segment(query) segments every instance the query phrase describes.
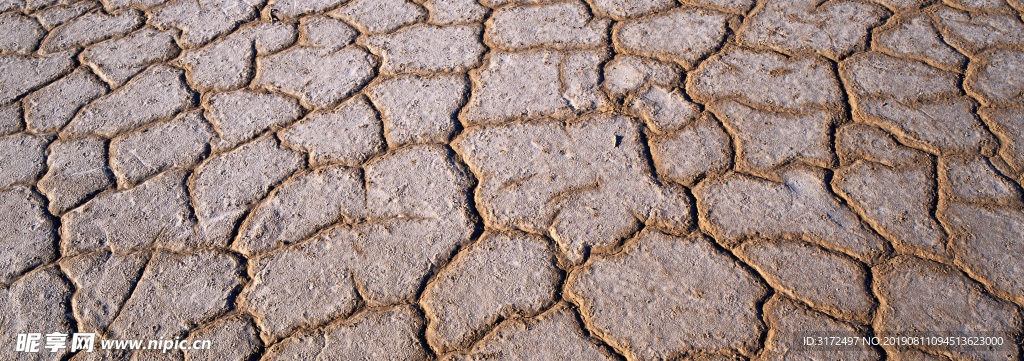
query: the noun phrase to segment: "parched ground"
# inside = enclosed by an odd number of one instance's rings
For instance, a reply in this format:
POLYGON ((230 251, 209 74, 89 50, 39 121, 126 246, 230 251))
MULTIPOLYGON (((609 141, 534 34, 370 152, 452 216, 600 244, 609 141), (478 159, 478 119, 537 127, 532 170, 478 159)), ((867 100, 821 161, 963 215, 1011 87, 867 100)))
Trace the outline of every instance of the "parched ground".
POLYGON ((1024 2, 1014 0, 266 0, 0 0, 0 360, 493 360, 1020 360, 1024 294, 1024 2), (97 333, 101 339, 212 339, 211 352, 15 352, 18 333, 97 333), (862 336, 913 335, 989 335, 996 331, 1007 337, 1005 346, 971 351, 929 346, 808 349, 801 346, 799 335, 862 336))

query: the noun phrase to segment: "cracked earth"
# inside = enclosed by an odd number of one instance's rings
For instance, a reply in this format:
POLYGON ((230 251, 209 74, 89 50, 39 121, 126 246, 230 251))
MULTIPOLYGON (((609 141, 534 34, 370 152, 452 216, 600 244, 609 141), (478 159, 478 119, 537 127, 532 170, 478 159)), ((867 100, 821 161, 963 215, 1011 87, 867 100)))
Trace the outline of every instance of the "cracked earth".
POLYGON ((1015 0, 266 0, 0 0, 0 360, 483 360, 653 360, 1020 360, 1024 290, 1024 2, 1015 0), (974 353, 931 347, 862 347, 842 352, 799 349, 793 336, 811 330, 846 337, 921 332, 1007 332, 1011 346, 974 353), (212 339, 212 351, 15 353, 17 333, 92 332, 108 339, 212 339))

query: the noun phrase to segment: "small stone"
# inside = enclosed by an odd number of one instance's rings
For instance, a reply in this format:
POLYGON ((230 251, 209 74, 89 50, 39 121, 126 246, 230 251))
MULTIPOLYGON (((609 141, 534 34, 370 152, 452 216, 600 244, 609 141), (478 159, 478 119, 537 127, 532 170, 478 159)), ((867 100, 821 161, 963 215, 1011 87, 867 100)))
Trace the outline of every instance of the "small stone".
POLYGON ((80 59, 92 68, 94 72, 114 88, 121 87, 126 81, 140 72, 148 65, 170 59, 179 53, 171 31, 159 31, 151 27, 147 27, 121 38, 117 38, 96 44, 84 50, 81 54, 80 59))
POLYGON ((437 25, 447 25, 482 22, 487 14, 487 9, 474 0, 426 0, 422 4, 429 12, 428 22, 437 25))
POLYGON ((258 139, 225 153, 210 158, 196 169, 192 177, 190 189, 201 235, 205 237, 208 243, 227 246, 230 234, 235 229, 236 224, 255 202, 265 197, 271 186, 279 183, 302 166, 304 162, 299 154, 281 147, 276 143, 271 135, 266 135, 258 139))
POLYGON ((329 13, 328 15, 342 18, 350 22, 363 32, 371 34, 388 33, 398 29, 403 26, 425 20, 427 13, 419 6, 404 0, 353 0, 342 7, 329 13))
POLYGON ((364 98, 358 97, 345 102, 336 109, 330 112, 318 111, 309 114, 302 120, 278 133, 283 143, 310 153, 311 163, 318 164, 340 163, 354 166, 360 164, 373 155, 383 150, 384 146, 381 136, 382 130, 381 122, 377 118, 377 114, 364 98))
MULTIPOLYGON (((55 258, 54 239, 56 234, 54 225, 45 211, 42 198, 26 187, 19 185, 0 191, 0 249, 5 250, 0 256, 0 282, 5 284, 15 281, 25 272, 55 258)), ((0 314, 0 326, 5 316, 18 316, 17 312, 10 314, 0 314)), ((6 311, 13 312, 6 305, 6 311)), ((11 328, 1 328, 6 331, 11 328)))
POLYGON ((200 46, 225 33, 244 21, 254 19, 257 15, 257 4, 253 4, 246 0, 173 0, 150 13, 149 18, 151 24, 165 28, 174 27, 182 30, 178 39, 177 44, 187 48, 200 46))
POLYGON ((316 13, 321 13, 329 9, 335 8, 347 1, 345 0, 279 0, 272 3, 269 7, 269 12, 272 19, 276 20, 281 17, 288 18, 295 18, 305 14, 316 13))
POLYGON ((39 22, 42 27, 48 30, 52 30, 56 27, 81 16, 91 10, 100 6, 98 2, 87 0, 68 5, 59 5, 46 8, 32 14, 39 22))
POLYGON ((241 225, 238 238, 234 242, 233 248, 245 255, 261 253, 307 238, 323 227, 341 220, 342 214, 358 214, 365 206, 365 196, 362 186, 363 178, 359 171, 341 166, 327 166, 299 176, 280 185, 262 202, 251 211, 248 217, 241 225))
POLYGON ((350 313, 355 309, 359 297, 349 268, 352 264, 352 252, 344 252, 344 243, 338 243, 326 238, 320 238, 278 250, 249 261, 250 273, 253 279, 245 288, 240 296, 243 308, 253 312, 263 339, 269 343, 282 338, 300 327, 317 328, 331 320, 350 313))
POLYGON ((192 111, 181 114, 170 121, 156 124, 124 135, 112 140, 110 144, 110 165, 120 185, 133 185, 153 175, 171 168, 182 168, 194 166, 203 157, 214 134, 213 129, 203 119, 199 111, 192 111))
POLYGON ((190 344, 199 341, 209 341, 211 346, 216 345, 210 349, 193 349, 184 351, 187 360, 204 361, 242 361, 249 360, 263 347, 263 343, 259 339, 257 331, 250 320, 240 317, 232 317, 225 319, 219 320, 195 330, 188 331, 190 344))
POLYGON ((16 184, 32 185, 45 170, 46 160, 46 151, 49 141, 46 137, 38 136, 27 133, 21 133, 0 137, 0 159, 4 159, 4 165, 0 169, 0 190, 16 184))
POLYGON ((640 93, 630 101, 629 110, 643 120, 650 129, 657 133, 673 132, 693 122, 700 115, 700 110, 697 105, 687 100, 679 90, 671 90, 655 85, 640 93))
POLYGON ((494 233, 483 235, 475 244, 464 250, 425 287, 422 299, 428 321, 426 336, 432 347, 442 352, 463 348, 482 335, 489 325, 500 319, 517 314, 529 315, 538 313, 553 302, 560 278, 548 242, 541 237, 524 234, 505 234, 494 233))
POLYGON ((495 123, 520 118, 532 118, 544 116, 564 117, 592 110, 597 105, 592 102, 581 102, 573 103, 572 99, 582 100, 600 97, 598 88, 599 76, 597 72, 601 60, 599 56, 592 57, 587 64, 577 64, 576 70, 580 71, 579 65, 588 65, 593 71, 594 77, 568 79, 562 65, 573 60, 581 60, 553 51, 542 49, 525 52, 492 52, 483 66, 471 76, 474 84, 474 89, 462 113, 462 120, 472 124, 495 123))
POLYGON ((655 168, 660 176, 671 181, 688 186, 692 186, 701 179, 726 172, 733 160, 729 137, 721 127, 710 117, 703 117, 701 120, 676 132, 663 135, 656 135, 651 138, 650 149, 655 168))
MULTIPOLYGON (((986 293, 976 284, 957 270, 945 265, 906 256, 898 256, 873 271, 874 277, 873 287, 880 301, 873 325, 876 333, 879 337, 903 335, 939 330, 954 335, 976 335, 988 332, 1013 332, 1021 327, 1021 318, 1017 307, 1004 301, 997 300, 986 293)), ((951 353, 956 360, 968 357, 981 360, 1006 360, 1018 357, 1018 348, 975 346, 968 352, 956 347, 928 346, 917 346, 926 351, 951 353)), ((887 353, 907 348, 886 347, 887 353)))
POLYGON ((456 72, 463 72, 475 67, 480 63, 480 58, 485 50, 479 39, 482 30, 477 26, 469 25, 437 26, 417 24, 386 35, 376 35, 360 38, 360 42, 366 45, 372 51, 383 58, 383 64, 380 69, 382 74, 456 72))
POLYGON ((865 2, 851 1, 834 1, 825 3, 815 0, 770 0, 757 7, 744 23, 738 34, 738 38, 742 44, 754 47, 763 47, 789 54, 817 53, 835 60, 866 48, 869 29, 882 24, 888 12, 881 6, 865 2))
POLYGON ((38 43, 45 33, 40 24, 35 20, 20 14, 11 12, 0 13, 0 33, 6 34, 0 41, 0 52, 7 53, 29 53, 35 50, 38 43))
POLYGON ((629 53, 674 61, 688 69, 696 65, 697 61, 707 56, 723 41, 726 30, 726 24, 730 16, 726 14, 695 7, 682 7, 664 13, 641 19, 624 21, 613 30, 617 49, 629 53))
POLYGON ((801 163, 827 168, 834 163, 831 151, 831 128, 838 120, 839 114, 832 112, 807 109, 802 112, 780 112, 757 109, 735 101, 728 101, 712 103, 709 108, 735 136, 737 151, 735 170, 777 179, 774 169, 784 164, 801 163))
POLYGON ((798 56, 788 57, 775 53, 751 51, 736 47, 730 47, 720 54, 716 54, 704 62, 693 72, 687 76, 686 92, 699 102, 707 104, 719 99, 732 98, 744 99, 753 105, 794 110, 808 110, 808 108, 834 108, 843 101, 839 83, 830 65, 823 59, 811 56, 798 56))
POLYGON ((202 48, 185 50, 175 62, 185 67, 190 85, 200 91, 237 89, 246 85, 255 72, 252 59, 258 54, 274 53, 282 50, 296 40, 297 33, 294 27, 281 23, 261 23, 250 26, 244 26, 239 30, 220 39, 202 48))
POLYGON ((40 44, 40 53, 54 53, 78 47, 88 46, 104 40, 125 35, 141 26, 145 20, 142 12, 134 9, 130 9, 123 11, 109 14, 97 10, 71 20, 52 30, 40 44))
MULTIPOLYGON (((786 240, 772 241, 758 239, 745 242, 735 250, 737 256, 755 269, 771 284, 785 295, 802 301, 814 308, 835 317, 864 323, 869 322, 874 304, 868 285, 867 271, 860 263, 845 257, 839 256, 802 242, 786 240)), ((815 330, 807 329, 803 331, 827 331, 828 329, 815 330)))
POLYGON ((210 120, 224 144, 218 144, 218 148, 227 149, 233 148, 239 144, 250 140, 269 128, 279 128, 287 125, 296 120, 300 115, 301 110, 297 102, 290 98, 274 93, 255 92, 245 90, 211 94, 207 101, 206 118, 210 120))
POLYGON ((59 264, 74 284, 77 291, 71 301, 79 329, 84 332, 103 333, 118 314, 132 292, 150 258, 150 254, 142 252, 125 255, 114 254, 104 251, 62 260, 59 264))
POLYGON ((568 360, 575 359, 598 360, 615 360, 607 351, 597 345, 583 333, 577 317, 569 307, 563 303, 533 318, 512 320, 501 323, 488 335, 470 350, 445 359, 449 361, 512 360, 547 359, 568 360))
POLYGON ((338 103, 375 77, 376 60, 360 47, 347 47, 334 52, 323 49, 303 47, 295 47, 285 51, 257 59, 257 74, 254 84, 277 89, 294 96, 299 97, 305 106, 313 108, 326 108, 338 103))
POLYGON ((984 108, 979 110, 980 116, 985 119, 989 128, 999 139, 1001 146, 999 153, 1006 162, 1018 172, 1024 172, 1024 108, 1018 107, 1016 108, 984 108))
POLYGON ((68 349, 59 349, 53 352, 45 348, 45 336, 40 341, 40 346, 37 353, 29 353, 17 351, 18 334, 35 333, 45 334, 50 333, 70 334, 74 332, 68 302, 74 292, 70 285, 64 280, 59 270, 55 267, 49 267, 29 274, 8 287, 0 288, 0 305, 4 305, 0 317, 0 359, 13 360, 44 360, 57 361, 68 355, 68 349))
POLYGON ((1024 24, 1017 15, 992 13, 970 13, 947 7, 939 6, 931 13, 933 20, 939 25, 939 30, 943 35, 944 39, 961 52, 969 56, 977 55, 989 48, 1000 47, 1012 47, 1024 44, 1024 24))
POLYGON ((193 104, 193 94, 182 80, 182 71, 163 65, 150 68, 139 75, 123 87, 84 106, 79 113, 62 131, 62 137, 74 137, 95 134, 109 138, 151 122, 162 119, 168 119, 193 104))
POLYGON ((486 223, 500 229, 518 229, 549 235, 556 241, 564 261, 574 265, 582 262, 584 254, 592 248, 599 250, 613 248, 624 238, 635 232, 638 222, 680 232, 687 230, 690 224, 689 201, 680 188, 655 182, 643 152, 639 126, 625 117, 606 114, 594 114, 565 123, 550 120, 472 128, 466 130, 452 145, 480 180, 475 199, 486 223))
POLYGON ((467 77, 460 75, 444 75, 429 77, 414 75, 405 75, 389 79, 370 86, 366 92, 376 108, 380 110, 385 136, 389 147, 399 147, 410 144, 447 143, 454 134, 457 126, 456 113, 461 106, 469 90, 467 77))
POLYGON ((548 5, 516 6, 504 7, 495 11, 491 17, 484 35, 485 40, 500 47, 514 49, 525 49, 537 47, 544 47, 560 49, 593 48, 608 45, 608 29, 611 21, 607 19, 594 19, 584 4, 578 0, 548 5))
POLYGON ((398 306, 382 310, 371 310, 361 314, 343 323, 331 326, 324 330, 308 331, 285 340, 269 349, 264 359, 271 360, 336 360, 375 359, 396 359, 414 361, 428 360, 427 348, 420 340, 419 335, 423 328, 421 316, 414 308, 407 306, 398 306))
POLYGON ((835 359, 869 361, 880 360, 881 356, 876 350, 865 344, 861 343, 854 347, 829 348, 822 350, 816 350, 817 347, 797 344, 802 341, 799 336, 808 336, 847 337, 859 339, 869 336, 860 332, 853 326, 833 320, 827 316, 800 306, 796 303, 783 297, 774 296, 763 305, 770 329, 765 344, 765 349, 756 360, 816 360, 835 359))
POLYGON ((886 252, 885 243, 860 221, 858 217, 834 198, 825 184, 821 172, 798 168, 794 168, 780 173, 783 183, 776 183, 739 174, 735 174, 702 183, 694 189, 702 228, 718 240, 730 244, 736 244, 745 237, 756 236, 774 239, 799 237, 819 244, 827 248, 854 256, 860 261, 873 264, 886 252))
POLYGON ((916 15, 897 15, 896 21, 891 21, 874 32, 872 41, 877 48, 898 56, 903 56, 928 63, 928 64, 945 70, 956 71, 962 68, 967 62, 967 58, 945 43, 929 18, 924 15, 918 14, 916 15))
POLYGON ((840 126, 836 132, 836 149, 842 163, 847 164, 852 163, 858 159, 862 159, 896 168, 918 164, 931 161, 926 153, 899 144, 887 133, 876 127, 857 123, 853 123, 840 126))
POLYGON ((130 297, 110 327, 111 337, 141 339, 174 338, 183 336, 185 332, 201 322, 226 311, 231 305, 236 288, 241 284, 240 276, 242 270, 238 261, 232 256, 207 250, 195 254, 183 255, 159 250, 153 255, 130 297))
POLYGON ((719 251, 704 237, 697 233, 685 238, 669 236, 656 232, 644 231, 626 245, 622 253, 596 256, 582 268, 571 272, 566 283, 566 297, 579 305, 583 318, 588 321, 591 331, 631 359, 661 359, 686 352, 718 352, 736 350, 745 354, 754 353, 765 329, 758 314, 758 304, 767 294, 765 287, 734 260, 719 251))
POLYGON ((974 203, 986 203, 1022 207, 1022 195, 1018 185, 1000 173, 986 157, 976 155, 945 158, 940 158, 939 165, 939 181, 945 190, 949 199, 956 201, 974 203))
POLYGON ((932 162, 928 160, 918 164, 893 167, 875 163, 860 161, 839 169, 834 176, 833 185, 836 191, 850 202, 851 207, 860 212, 875 229, 890 240, 896 249, 909 254, 927 255, 931 258, 949 258, 944 242, 944 233, 940 225, 931 218, 931 207, 937 196, 935 192, 935 181, 931 174, 930 169, 932 162))
POLYGON ((603 87, 612 97, 621 97, 648 84, 669 88, 681 78, 679 69, 674 65, 648 58, 620 54, 616 56, 605 65, 603 87))
POLYGON ((301 19, 299 27, 300 33, 307 45, 314 47, 325 48, 331 51, 335 51, 352 44, 359 32, 341 20, 325 16, 309 16, 301 19))
POLYGON ((101 191, 114 186, 114 179, 106 162, 107 156, 106 143, 103 139, 96 137, 89 137, 71 141, 58 140, 51 145, 47 161, 48 167, 47 173, 39 180, 38 187, 49 198, 49 209, 52 214, 59 215, 77 206, 89 197, 101 191))
POLYGON ((994 106, 1018 106, 1024 102, 1024 80, 1014 75, 1024 72, 1024 51, 1006 50, 996 50, 983 54, 980 62, 972 62, 968 70, 968 76, 964 84, 965 89, 987 105, 994 106))
POLYGON ((635 2, 637 1, 619 0, 595 0, 591 5, 596 13, 600 16, 605 16, 620 19, 631 18, 655 12, 667 10, 675 6, 676 2, 669 0, 654 0, 635 2))
POLYGON ((940 216, 951 229, 950 247, 970 272, 993 289, 997 295, 1018 302, 1024 301, 1024 282, 1022 278, 1024 271, 1020 266, 1024 260, 1024 216, 1019 205, 1007 209, 957 203, 952 203, 945 209, 940 211, 940 216))
POLYGON ((66 52, 42 57, 32 57, 10 54, 0 55, 0 69, 4 69, 0 74, 0 104, 6 104, 12 100, 61 77, 72 71, 73 67, 72 59, 73 54, 66 52))
POLYGON ((207 247, 210 243, 196 242, 193 232, 194 223, 189 205, 189 196, 185 189, 185 172, 181 170, 172 170, 146 181, 131 189, 101 194, 80 207, 68 212, 61 217, 61 254, 67 256, 105 249, 119 254, 159 246, 175 249, 195 249, 207 247))
POLYGON ((25 109, 25 119, 28 129, 37 132, 58 132, 71 121, 79 109, 107 92, 107 86, 86 68, 79 68, 67 76, 27 96, 24 101, 25 109))

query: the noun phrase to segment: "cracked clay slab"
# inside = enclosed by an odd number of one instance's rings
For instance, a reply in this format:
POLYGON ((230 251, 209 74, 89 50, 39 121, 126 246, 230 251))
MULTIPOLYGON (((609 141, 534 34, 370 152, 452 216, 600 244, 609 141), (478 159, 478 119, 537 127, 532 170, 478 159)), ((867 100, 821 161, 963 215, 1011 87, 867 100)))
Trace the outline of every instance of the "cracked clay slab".
POLYGON ((422 316, 413 308, 408 306, 399 306, 388 309, 368 311, 355 316, 341 323, 326 327, 322 330, 307 332, 289 338, 269 349, 264 359, 271 360, 294 360, 298 359, 311 360, 384 359, 391 358, 414 361, 429 360, 427 351, 419 336, 423 328, 422 316))
POLYGON ((545 49, 539 49, 522 52, 511 52, 497 51, 488 55, 483 66, 470 74, 474 85, 467 105, 463 108, 460 118, 471 124, 486 124, 524 118, 536 118, 544 116, 565 117, 595 109, 604 105, 604 99, 599 92, 598 83, 600 79, 598 66, 607 55, 602 51, 595 50, 574 52, 566 54, 545 49))
POLYGON ((571 1, 547 5, 517 6, 503 7, 495 12, 484 35, 484 40, 503 48, 514 49, 523 49, 541 46, 562 49, 599 47, 608 43, 608 28, 611 22, 606 19, 595 19, 588 13, 585 4, 571 1))
POLYGON ((23 273, 55 258, 54 239, 56 234, 53 223, 44 213, 43 199, 28 188, 21 186, 17 186, 0 192, 0 239, 0 245, 5 251, 0 258, 0 282, 5 283, 14 281, 23 273))
MULTIPOLYGON (((75 291, 57 267, 47 267, 31 273, 10 285, 0 288, 0 305, 4 305, 0 315, 0 358, 9 359, 25 359, 25 352, 16 351, 17 334, 21 332, 56 333, 71 333, 74 321, 70 316, 68 301, 75 291)), ((57 361, 67 354, 66 349, 51 353, 41 347, 42 351, 27 359, 57 361)))
POLYGON ((756 306, 766 294, 766 289, 749 271, 729 256, 720 252, 703 236, 696 234, 686 237, 675 237, 645 230, 626 245, 620 254, 595 256, 581 268, 570 274, 567 282, 567 297, 579 304, 582 316, 597 334, 618 350, 625 350, 628 357, 642 359, 665 358, 685 352, 719 352, 733 350, 746 354, 753 353, 765 327, 759 317, 756 306))
POLYGON ((257 59, 257 75, 253 83, 279 90, 299 98, 304 105, 313 108, 326 108, 338 103, 367 82, 375 75, 376 60, 362 48, 348 47, 332 52, 328 49, 321 49, 306 47, 294 47, 281 52, 257 59))
POLYGON ((146 338, 150 339, 180 337, 183 332, 227 309, 240 282, 241 265, 234 256, 208 250, 189 255, 160 251, 153 255, 130 297, 110 326, 110 333, 116 337, 129 338, 146 338), (156 296, 156 301, 148 296, 156 296))
POLYGON ((739 243, 746 237, 758 236, 771 238, 798 237, 853 256, 863 262, 874 263, 887 252, 885 242, 860 220, 856 214, 832 196, 820 172, 806 169, 794 168, 779 174, 784 181, 780 183, 738 174, 731 174, 700 185, 694 189, 701 218, 701 227, 709 232, 712 236, 729 244, 739 243))
MULTIPOLYGON (((982 292, 980 286, 960 272, 948 266, 912 257, 899 256, 873 270, 874 279, 873 286, 880 302, 873 328, 880 334, 903 334, 920 330, 943 330, 968 334, 977 334, 981 332, 1011 332, 1021 327, 1021 316, 1017 307, 982 292)), ((953 349, 952 357, 959 358, 967 356, 980 360, 1003 360, 1017 358, 1019 351, 1015 348, 980 347, 983 352, 968 352, 953 349)), ((924 347, 925 350, 938 351, 940 347, 924 347)), ((891 352, 894 347, 885 347, 891 352)))
POLYGON ((426 337, 431 346, 443 351, 447 351, 468 346, 471 341, 482 335, 488 325, 501 318, 506 318, 514 314, 535 314, 550 303, 560 279, 553 254, 546 239, 533 235, 519 234, 486 234, 450 263, 424 290, 423 304, 427 314, 428 323, 426 337))
POLYGON ((744 45, 755 47, 765 47, 788 54, 817 53, 832 59, 838 59, 851 53, 865 48, 869 29, 881 24, 884 16, 888 15, 886 10, 881 6, 859 1, 767 0, 759 4, 739 31, 738 38, 744 45))
POLYGON ((573 311, 565 304, 561 304, 533 318, 519 319, 505 322, 496 327, 494 331, 469 351, 460 353, 445 359, 449 361, 504 360, 523 360, 537 358, 604 360, 614 360, 605 349, 595 344, 589 337, 585 336, 573 311))
POLYGON ((750 240, 736 249, 737 256, 758 271, 767 281, 785 294, 802 301, 823 312, 838 318, 863 322, 869 321, 874 304, 868 286, 867 270, 859 263, 853 260, 821 249, 803 242, 783 240, 776 241, 758 240, 750 240))
POLYGON ((461 72, 476 66, 479 61, 479 57, 485 49, 479 38, 482 29, 477 26, 465 25, 437 26, 417 24, 399 30, 391 34, 363 37, 358 40, 384 59, 380 69, 383 74, 453 72, 461 72))
POLYGON ((253 204, 264 197, 272 186, 280 182, 303 165, 303 159, 294 152, 280 147, 272 137, 265 136, 228 152, 210 158, 196 169, 191 178, 189 187, 198 220, 198 233, 214 244, 227 244, 229 236, 235 225, 253 204))
POLYGON ((727 21, 730 15, 695 7, 684 7, 639 19, 618 23, 613 31, 617 47, 626 52, 674 61, 687 68, 693 67, 698 60, 706 56, 721 43, 725 35, 727 21))
POLYGON ((569 262, 578 263, 588 248, 607 249, 634 232, 638 220, 672 230, 686 230, 690 225, 690 206, 686 195, 677 188, 656 183, 651 176, 649 167, 641 156, 639 128, 627 117, 602 115, 587 116, 567 124, 551 121, 481 127, 463 133, 455 142, 454 147, 481 180, 477 190, 477 201, 486 223, 505 229, 515 228, 550 233, 569 262))

